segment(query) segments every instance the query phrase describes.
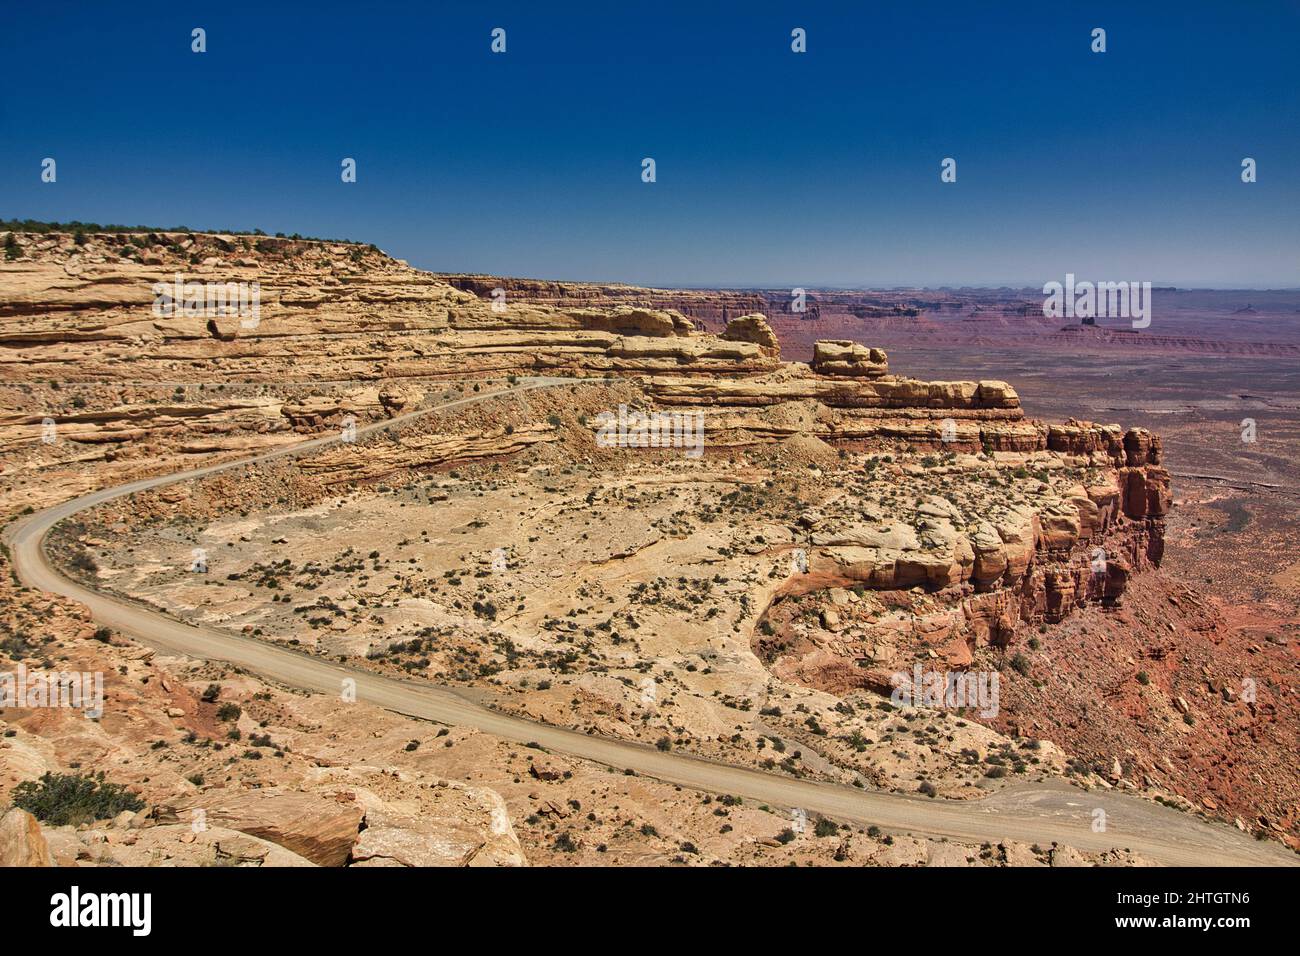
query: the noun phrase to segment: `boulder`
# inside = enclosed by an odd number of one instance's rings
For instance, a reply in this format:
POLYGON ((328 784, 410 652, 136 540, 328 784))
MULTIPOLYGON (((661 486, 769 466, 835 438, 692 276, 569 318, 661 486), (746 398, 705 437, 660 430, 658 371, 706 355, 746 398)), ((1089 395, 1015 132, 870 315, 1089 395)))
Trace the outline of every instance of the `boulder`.
POLYGON ((418 867, 439 866, 526 866, 527 862, 510 822, 504 802, 495 791, 454 784, 432 790, 437 800, 423 800, 418 807, 411 801, 383 802, 368 794, 365 826, 353 850, 354 866, 418 867))
POLYGON ((612 310, 585 309, 568 312, 569 316, 577 321, 583 329, 614 332, 624 335, 660 337, 672 337, 683 333, 679 317, 670 311, 638 308, 622 307, 612 310))
POLYGON ((239 793, 209 791, 190 804, 190 809, 204 809, 209 824, 243 832, 279 845, 321 866, 341 866, 347 861, 364 817, 364 809, 347 793, 327 794, 266 789, 239 793))
POLYGON ((735 317, 729 320, 721 337, 725 340, 754 343, 759 346, 765 354, 774 357, 778 356, 780 348, 778 339, 763 314, 753 313, 735 317))
POLYGON ((886 353, 882 349, 871 348, 849 340, 819 340, 814 343, 814 353, 812 367, 818 374, 860 377, 882 377, 889 371, 886 353))
POLYGON ((978 383, 976 395, 982 407, 997 408, 1018 408, 1020 404, 1018 394, 1011 385, 1004 381, 992 380, 982 380, 978 383))
POLYGON ((38 821, 27 811, 13 807, 0 820, 0 867, 49 867, 53 865, 50 849, 38 821))

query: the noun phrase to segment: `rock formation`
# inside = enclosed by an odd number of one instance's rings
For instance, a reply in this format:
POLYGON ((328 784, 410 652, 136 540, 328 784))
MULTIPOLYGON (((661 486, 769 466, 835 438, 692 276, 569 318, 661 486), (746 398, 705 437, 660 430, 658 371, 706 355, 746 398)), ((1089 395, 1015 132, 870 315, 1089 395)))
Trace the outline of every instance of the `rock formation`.
POLYGON ((864 346, 850 340, 822 340, 815 343, 812 366, 815 371, 824 375, 843 375, 857 377, 880 377, 888 371, 887 358, 883 350, 864 346))
POLYGON ((765 316, 760 313, 753 313, 729 319, 722 334, 723 339, 733 341, 751 342, 760 346, 766 356, 779 357, 780 347, 776 335, 769 325, 765 316))
MULTIPOLYGON (((0 453, 8 515, 106 484, 237 456, 478 395, 501 395, 466 409, 422 416, 363 441, 332 444, 292 464, 252 468, 139 495, 71 522, 53 546, 79 573, 175 613, 387 673, 473 687, 510 712, 780 772, 912 791, 920 769, 949 797, 978 796, 962 751, 1011 752, 1022 744, 969 720, 944 722, 944 742, 908 750, 881 743, 891 716, 872 707, 896 673, 920 661, 951 668, 1011 659, 1032 640, 1093 612, 1117 619, 1162 557, 1172 486, 1158 435, 1110 423, 1033 421, 1008 382, 920 380, 891 367, 884 350, 841 338, 812 339, 807 363, 782 361, 771 297, 738 293, 716 296, 702 317, 694 295, 423 273, 364 245, 156 232, 143 235, 19 235, 23 255, 0 268, 0 453), (698 462, 666 449, 599 444, 600 413, 620 408, 700 418, 706 440, 698 462), (257 282, 260 315, 156 315, 154 284, 257 282), (222 571, 199 579, 183 566, 195 541, 221 555, 222 571), (525 391, 512 387, 532 374, 574 379, 565 389, 525 391), (672 707, 646 704, 640 688, 649 673, 672 707), (326 548, 333 521, 347 521, 349 548, 326 548)), ((683 854, 679 844, 713 840, 710 859, 743 862, 781 846, 758 809, 728 808, 749 842, 719 832, 712 805, 661 848, 650 808, 669 801, 685 821, 700 800, 574 761, 568 765, 482 735, 456 736, 453 760, 429 728, 369 710, 360 730, 322 704, 248 686, 210 665, 126 660, 123 643, 110 663, 131 673, 130 726, 67 729, 23 715, 18 742, 0 743, 7 784, 106 753, 118 775, 148 757, 152 816, 67 832, 6 817, 0 832, 5 855, 39 857, 42 834, 55 862, 230 861, 245 865, 519 865, 568 853, 683 854), (241 757, 236 781, 212 785, 228 757, 185 751, 186 777, 151 753, 152 742, 266 733, 264 720, 293 745, 274 761, 241 757), (227 729, 195 695, 141 680, 191 670, 260 717, 227 729), (182 843, 193 809, 208 813, 208 834, 182 843)), ((921 862, 946 851, 873 842, 844 859, 921 862)), ((1036 773, 1062 773, 1065 759, 1039 742, 1036 773)), ((67 635, 69 649, 94 640, 84 620, 67 635)), ((48 617, 51 608, 15 591, 13 603, 48 617)), ((910 304, 881 302, 884 313, 908 320, 910 304)), ((1035 856, 1024 848, 1004 847, 1004 861, 1035 856)))

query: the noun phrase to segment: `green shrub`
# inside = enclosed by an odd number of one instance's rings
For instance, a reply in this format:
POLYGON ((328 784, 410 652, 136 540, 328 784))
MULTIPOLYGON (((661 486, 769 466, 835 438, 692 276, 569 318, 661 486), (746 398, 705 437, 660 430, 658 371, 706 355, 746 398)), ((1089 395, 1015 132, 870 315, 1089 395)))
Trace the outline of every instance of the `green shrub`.
POLYGON ((237 721, 242 714, 242 710, 240 706, 232 702, 225 702, 217 709, 217 718, 222 721, 237 721))
POLYGON ((24 781, 14 789, 12 797, 14 806, 32 813, 39 821, 56 826, 72 825, 113 818, 124 810, 139 811, 145 807, 144 801, 121 785, 104 782, 104 772, 94 775, 58 774, 47 772, 37 781, 24 781))

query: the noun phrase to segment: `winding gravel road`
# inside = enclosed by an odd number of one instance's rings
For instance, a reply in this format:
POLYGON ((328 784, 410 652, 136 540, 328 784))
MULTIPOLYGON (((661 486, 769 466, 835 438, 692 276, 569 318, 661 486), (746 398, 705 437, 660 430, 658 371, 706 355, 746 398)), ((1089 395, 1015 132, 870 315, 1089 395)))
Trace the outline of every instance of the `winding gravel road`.
MULTIPOLYGON (((451 725, 465 725, 518 743, 537 742, 546 748, 701 791, 731 794, 778 807, 795 808, 864 826, 876 825, 889 832, 978 843, 1011 839, 1045 846, 1056 842, 1091 851, 1123 846, 1150 860, 1171 865, 1298 865, 1298 856, 1271 842, 1258 842, 1237 830, 1122 794, 1083 791, 1063 782, 1044 785, 1016 785, 977 801, 956 802, 871 791, 775 775, 609 738, 589 735, 498 713, 445 686, 374 675, 220 629, 183 623, 122 598, 91 590, 54 569, 44 549, 45 536, 56 523, 101 503, 136 492, 264 462, 309 454, 341 440, 331 435, 239 460, 142 480, 101 490, 17 520, 5 532, 18 576, 25 585, 71 598, 87 606, 96 620, 162 651, 228 662, 283 684, 330 695, 339 695, 344 678, 355 680, 357 698, 409 716, 451 725), (1106 833, 1093 832, 1094 809, 1106 810, 1106 833)), ((570 384, 570 379, 533 378, 508 389, 475 395, 356 429, 358 438, 395 427, 420 415, 452 409, 506 394, 570 384)))

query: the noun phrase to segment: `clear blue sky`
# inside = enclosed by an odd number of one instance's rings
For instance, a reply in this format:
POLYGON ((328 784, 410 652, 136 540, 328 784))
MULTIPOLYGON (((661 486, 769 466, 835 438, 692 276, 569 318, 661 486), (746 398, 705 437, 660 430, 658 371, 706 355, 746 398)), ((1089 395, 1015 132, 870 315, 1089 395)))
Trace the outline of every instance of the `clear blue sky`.
POLYGON ((672 285, 1036 285, 1065 276, 1203 286, 1300 286, 1300 8, 1296 2, 1073 3, 1061 2, 646 3, 226 2, 67 2, 7 3, 0 26, 0 216, 265 230, 364 239, 427 269, 672 285), (1258 183, 1241 184, 1239 163, 1246 155, 1258 160, 1258 183), (358 183, 340 182, 341 158, 357 159, 358 183), (508 53, 492 55, 489 32, 506 28, 508 53), (190 53, 190 30, 207 30, 208 53, 190 53), (1092 27, 1107 29, 1107 53, 1090 53, 1092 27), (790 52, 792 28, 807 29, 808 53, 790 52), (40 162, 57 159, 58 183, 40 183, 40 162), (944 157, 958 160, 956 184, 939 182, 944 157), (656 159, 658 182, 641 183, 641 159, 656 159))

